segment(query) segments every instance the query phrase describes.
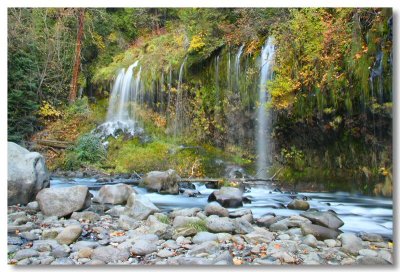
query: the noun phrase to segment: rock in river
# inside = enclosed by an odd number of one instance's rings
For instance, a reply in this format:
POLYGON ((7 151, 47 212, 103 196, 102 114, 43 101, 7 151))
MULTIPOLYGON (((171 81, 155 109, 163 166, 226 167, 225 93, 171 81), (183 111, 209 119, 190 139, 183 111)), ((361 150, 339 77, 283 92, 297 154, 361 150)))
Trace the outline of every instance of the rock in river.
POLYGON ((82 186, 81 185, 77 186, 60 188, 47 188, 42 190, 37 194, 36 199, 39 204, 41 210, 44 215, 49 216, 56 216, 60 217, 65 216, 71 214, 75 211, 82 210, 88 208, 91 204, 91 194, 89 191, 87 186, 82 186))
POLYGON ((210 194, 208 198, 208 202, 216 201, 222 205, 223 207, 230 208, 240 207, 243 206, 243 194, 241 190, 237 188, 233 187, 221 187, 221 189, 214 192, 210 194))
POLYGON ((330 212, 309 211, 308 211, 301 214, 300 215, 308 219, 313 223, 319 225, 329 228, 333 229, 337 229, 343 226, 344 222, 334 214, 330 212))
POLYGON ((150 215, 160 211, 146 196, 137 194, 132 192, 128 199, 125 209, 124 214, 130 216, 135 219, 139 220, 143 220, 147 219, 150 215))
POLYGON ((295 199, 294 200, 287 205, 287 206, 289 209, 300 210, 308 210, 309 208, 310 207, 308 202, 303 200, 295 199))
POLYGON ((123 184, 117 184, 113 185, 105 185, 101 187, 99 191, 97 196, 92 201, 104 204, 111 204, 115 205, 120 204, 125 204, 131 193, 135 191, 129 185, 123 184))
POLYGON ((179 175, 174 170, 170 169, 166 171, 154 171, 150 172, 145 176, 141 185, 145 187, 150 191, 155 191, 161 193, 175 194, 179 194, 179 185, 178 183, 180 179, 179 175))
POLYGON ((7 180, 8 184, 8 205, 20 204, 25 205, 31 201, 35 200, 35 197, 38 192, 44 188, 48 187, 50 185, 49 176, 43 156, 36 152, 30 152, 26 149, 12 142, 8 142, 8 176, 7 180))
POLYGON ((311 234, 317 239, 322 241, 328 239, 336 239, 340 232, 336 230, 324 227, 317 225, 304 223, 301 227, 301 228, 303 235, 311 234))

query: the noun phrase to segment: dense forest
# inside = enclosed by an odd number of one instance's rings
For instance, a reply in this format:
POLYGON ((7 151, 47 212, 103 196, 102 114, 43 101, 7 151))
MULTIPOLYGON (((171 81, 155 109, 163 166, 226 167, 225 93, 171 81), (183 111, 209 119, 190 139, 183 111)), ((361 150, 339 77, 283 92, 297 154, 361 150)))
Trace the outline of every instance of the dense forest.
POLYGON ((144 172, 172 168, 184 177, 222 177, 227 165, 240 165, 251 175, 256 175, 256 124, 261 70, 259 63, 261 52, 270 37, 276 51, 272 77, 265 88, 268 92, 268 103, 263 105, 271 118, 269 158, 269 175, 288 183, 307 182, 323 184, 328 188, 340 186, 368 193, 392 195, 392 10, 379 8, 364 9, 350 8, 184 8, 179 9, 159 8, 144 9, 140 8, 8 8, 8 140, 19 143, 44 152, 51 170, 77 170, 87 168, 116 173, 144 172), (106 120, 111 92, 121 70, 130 67, 134 77, 140 78, 134 115, 142 131, 134 136, 98 137, 93 132, 106 120), (39 144, 45 140, 68 143, 67 148, 60 149, 39 144), (131 66, 137 61, 140 68, 131 66))

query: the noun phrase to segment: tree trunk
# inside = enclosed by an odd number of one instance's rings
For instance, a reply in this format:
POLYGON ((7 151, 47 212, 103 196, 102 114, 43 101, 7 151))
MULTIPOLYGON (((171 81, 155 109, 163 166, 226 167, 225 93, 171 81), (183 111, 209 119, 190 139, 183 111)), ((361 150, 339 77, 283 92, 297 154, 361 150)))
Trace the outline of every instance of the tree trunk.
POLYGON ((86 9, 83 8, 79 9, 79 16, 78 20, 79 20, 77 37, 76 44, 75 60, 74 64, 73 71, 72 79, 70 88, 69 101, 71 103, 75 101, 77 94, 77 83, 79 74, 79 70, 81 61, 81 48, 83 32, 84 20, 85 10, 86 9))

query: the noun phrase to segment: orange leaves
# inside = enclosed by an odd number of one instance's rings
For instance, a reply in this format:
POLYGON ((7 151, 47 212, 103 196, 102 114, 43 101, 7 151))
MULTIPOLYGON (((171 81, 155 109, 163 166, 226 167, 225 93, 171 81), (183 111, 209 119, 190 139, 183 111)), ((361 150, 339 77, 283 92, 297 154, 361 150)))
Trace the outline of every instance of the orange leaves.
POLYGON ((243 264, 243 260, 239 258, 235 257, 233 259, 233 264, 236 265, 242 265, 243 264))
POLYGON ((281 248, 281 244, 275 244, 274 247, 276 249, 280 249, 281 248))
POLYGON ((110 236, 114 237, 118 237, 126 235, 125 234, 125 232, 119 231, 115 231, 110 234, 110 236))

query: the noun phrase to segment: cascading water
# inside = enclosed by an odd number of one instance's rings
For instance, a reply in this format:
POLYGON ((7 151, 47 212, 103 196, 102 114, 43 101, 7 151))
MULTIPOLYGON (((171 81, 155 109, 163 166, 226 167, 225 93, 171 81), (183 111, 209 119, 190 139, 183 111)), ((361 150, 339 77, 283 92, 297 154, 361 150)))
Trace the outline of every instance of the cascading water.
POLYGON ((134 74, 134 70, 138 65, 138 61, 137 61, 129 66, 127 70, 123 69, 119 71, 110 95, 108 111, 107 113, 106 122, 97 127, 94 132, 96 134, 103 138, 110 136, 116 137, 121 132, 125 134, 133 135, 138 132, 142 131, 136 127, 135 112, 134 108, 140 94, 140 74, 141 69, 140 67, 135 79, 134 74))
POLYGON ((245 44, 241 45, 235 57, 235 78, 236 90, 238 93, 240 86, 239 78, 240 74, 240 59, 243 52, 244 46, 244 45, 245 44))
POLYGON ((185 58, 181 65, 179 72, 178 84, 177 91, 176 104, 175 108, 176 110, 175 114, 174 129, 174 136, 175 138, 181 133, 184 126, 184 112, 183 97, 182 84, 184 68, 185 62, 186 64, 187 57, 185 57, 185 58))
POLYGON ((267 82, 272 79, 273 72, 272 68, 274 60, 275 50, 272 37, 267 39, 266 43, 262 49, 261 56, 261 66, 259 90, 259 106, 257 110, 257 132, 256 136, 257 148, 257 177, 259 178, 266 179, 267 177, 268 169, 270 165, 270 154, 271 150, 270 145, 270 140, 271 118, 269 110, 267 110, 266 105, 268 101, 270 96, 268 92, 267 86, 267 82))

